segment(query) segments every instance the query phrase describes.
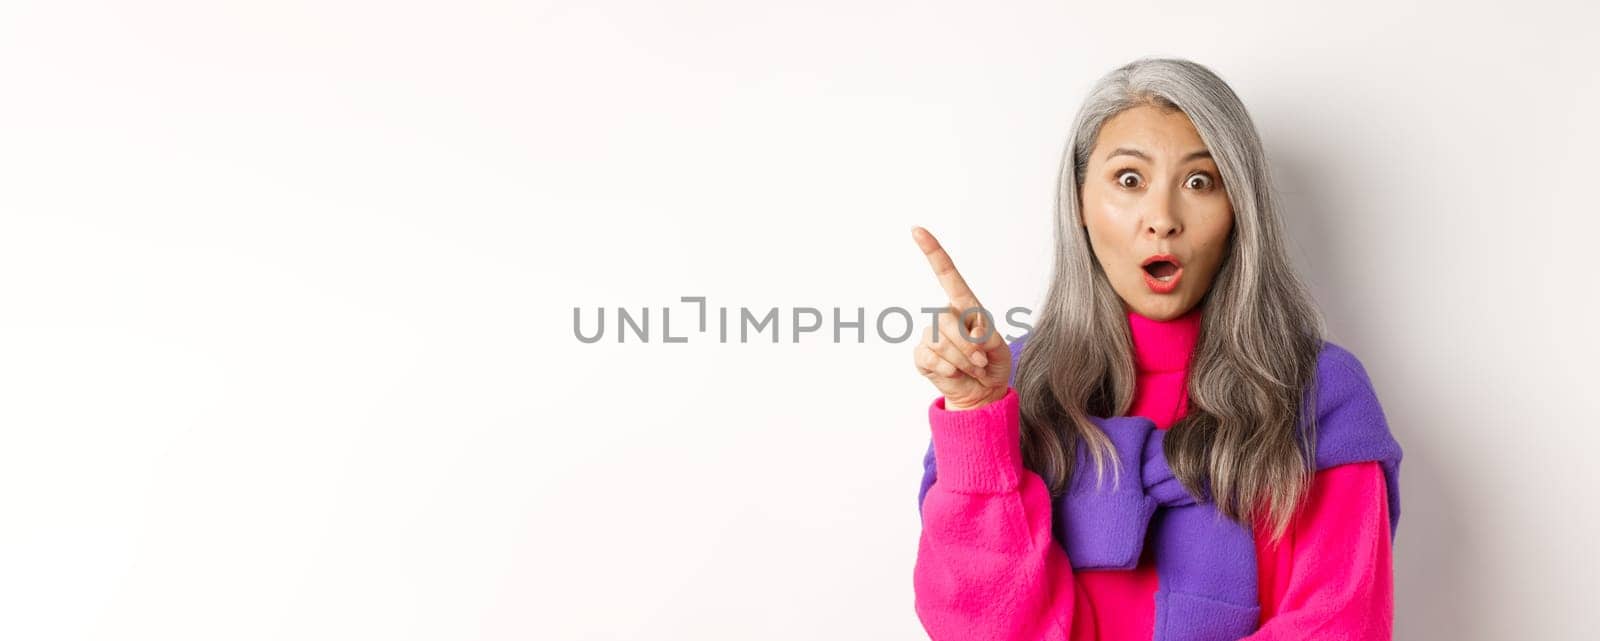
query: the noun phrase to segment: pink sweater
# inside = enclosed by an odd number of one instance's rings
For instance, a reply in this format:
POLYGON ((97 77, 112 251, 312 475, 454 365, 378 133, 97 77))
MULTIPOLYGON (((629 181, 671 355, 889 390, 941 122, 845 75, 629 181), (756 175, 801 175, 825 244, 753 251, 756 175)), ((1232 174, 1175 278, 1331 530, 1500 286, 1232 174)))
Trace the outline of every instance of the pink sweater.
MULTIPOLYGON (((1151 640, 1158 575, 1147 554, 1135 570, 1073 571, 1064 550, 1052 538, 1053 502, 1040 476, 1022 466, 1018 398, 1012 388, 1000 401, 968 411, 945 410, 943 397, 935 400, 929 412, 939 474, 923 502, 923 526, 914 574, 917 613, 932 641, 1013 640, 1151 640)), ((1385 478, 1376 461, 1330 467, 1317 473, 1308 496, 1281 542, 1270 544, 1264 526, 1255 528, 1262 623, 1250 640, 1390 640, 1393 614, 1392 566, 1385 478)), ((1186 368, 1200 329, 1199 307, 1182 317, 1161 322, 1128 312, 1138 373, 1132 415, 1148 417, 1164 430, 1187 413, 1186 368)))

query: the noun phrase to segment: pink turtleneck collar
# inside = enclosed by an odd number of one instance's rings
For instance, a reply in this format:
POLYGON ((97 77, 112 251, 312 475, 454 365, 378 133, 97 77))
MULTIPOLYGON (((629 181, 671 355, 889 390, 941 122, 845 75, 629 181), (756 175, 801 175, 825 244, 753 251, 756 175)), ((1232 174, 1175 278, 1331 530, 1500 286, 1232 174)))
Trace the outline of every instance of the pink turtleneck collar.
POLYGON ((1144 373, 1183 371, 1197 342, 1200 329, 1202 307, 1197 305, 1182 316, 1166 321, 1153 320, 1131 310, 1127 311, 1136 367, 1144 373))
POLYGON ((1166 321, 1153 320, 1130 310, 1128 316, 1136 369, 1136 382, 1130 415, 1150 417, 1160 429, 1168 429, 1187 414, 1188 402, 1186 390, 1187 366, 1200 331, 1201 308, 1197 306, 1182 316, 1166 321))

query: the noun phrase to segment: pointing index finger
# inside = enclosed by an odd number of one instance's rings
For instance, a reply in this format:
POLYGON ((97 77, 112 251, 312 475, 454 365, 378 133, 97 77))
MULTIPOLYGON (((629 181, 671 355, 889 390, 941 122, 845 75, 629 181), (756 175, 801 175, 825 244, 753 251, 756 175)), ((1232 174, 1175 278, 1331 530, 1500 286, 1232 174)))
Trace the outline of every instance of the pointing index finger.
POLYGON ((951 302, 961 309, 966 309, 979 306, 979 302, 956 268, 951 258, 932 234, 922 227, 913 227, 913 237, 925 255, 951 302))

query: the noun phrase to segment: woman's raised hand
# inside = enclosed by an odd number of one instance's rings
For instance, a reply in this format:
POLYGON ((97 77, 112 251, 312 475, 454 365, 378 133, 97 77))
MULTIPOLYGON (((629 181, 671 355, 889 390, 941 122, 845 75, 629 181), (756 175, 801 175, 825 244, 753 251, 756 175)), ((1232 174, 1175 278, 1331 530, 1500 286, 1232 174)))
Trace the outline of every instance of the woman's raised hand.
POLYGON ((914 361, 919 372, 931 381, 944 397, 946 410, 961 410, 979 407, 1003 398, 1009 386, 1011 353, 990 316, 983 312, 981 305, 957 270, 950 257, 931 233, 919 226, 912 229, 914 239, 928 260, 949 299, 949 311, 938 315, 939 322, 926 330, 914 351, 914 361))

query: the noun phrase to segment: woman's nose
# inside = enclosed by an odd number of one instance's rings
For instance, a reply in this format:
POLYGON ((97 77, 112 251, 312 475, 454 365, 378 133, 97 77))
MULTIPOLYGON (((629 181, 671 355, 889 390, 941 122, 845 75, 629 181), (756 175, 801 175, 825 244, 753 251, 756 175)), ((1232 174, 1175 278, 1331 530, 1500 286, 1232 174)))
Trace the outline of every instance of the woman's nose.
POLYGON ((1157 238, 1163 238, 1173 236, 1179 233, 1182 228, 1181 224, 1170 208, 1166 206, 1158 206, 1148 214, 1145 223, 1145 232, 1150 234, 1157 238))

